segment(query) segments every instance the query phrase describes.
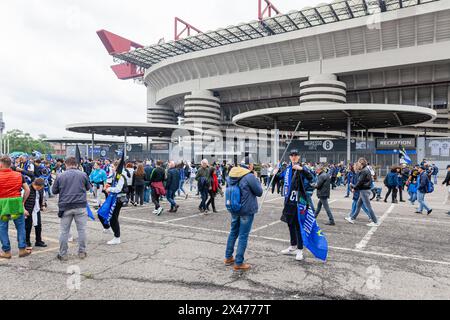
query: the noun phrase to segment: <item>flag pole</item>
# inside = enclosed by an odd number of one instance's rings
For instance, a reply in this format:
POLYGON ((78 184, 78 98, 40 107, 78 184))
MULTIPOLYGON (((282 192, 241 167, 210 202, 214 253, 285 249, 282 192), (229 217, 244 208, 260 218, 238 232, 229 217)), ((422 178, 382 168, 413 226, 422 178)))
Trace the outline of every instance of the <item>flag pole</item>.
MULTIPOLYGON (((291 139, 289 143, 285 149, 282 156, 279 161, 277 167, 278 171, 280 168, 281 160, 284 159, 285 156, 287 152, 295 137, 295 136, 299 129, 302 121, 300 120, 297 125, 291 139)), ((261 213, 263 206, 271 187, 275 177, 275 174, 274 174, 268 185, 263 197, 258 213, 261 213)))

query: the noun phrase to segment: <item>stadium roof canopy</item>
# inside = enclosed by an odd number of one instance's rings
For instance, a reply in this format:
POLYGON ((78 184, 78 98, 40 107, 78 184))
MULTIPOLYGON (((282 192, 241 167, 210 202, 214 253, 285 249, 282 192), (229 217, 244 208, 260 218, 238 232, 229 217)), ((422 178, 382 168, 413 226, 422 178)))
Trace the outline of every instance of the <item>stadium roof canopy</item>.
POLYGON ((73 132, 94 134, 110 136, 117 136, 121 137, 125 136, 132 137, 171 137, 172 133, 179 130, 180 134, 187 131, 188 132, 202 133, 204 132, 200 129, 183 126, 163 124, 133 123, 106 123, 91 123, 71 124, 66 126, 66 130, 73 132))
MULTIPOLYGON (((47 138, 42 140, 49 143, 54 143, 73 144, 91 144, 92 142, 92 138, 81 138, 83 137, 77 138, 68 138, 65 137, 61 138, 47 138)), ((119 140, 107 139, 100 139, 94 138, 94 142, 98 144, 110 144, 121 143, 123 142, 119 140)))
POLYGON ((436 119, 437 115, 436 111, 429 108, 413 106, 400 105, 358 104, 334 104, 326 104, 275 108, 271 108, 247 112, 238 115, 233 118, 233 123, 239 126, 260 129, 273 129, 276 121, 278 130, 293 131, 301 120, 300 131, 342 131, 347 129, 348 120, 350 117, 352 124, 352 130, 379 129, 409 126, 422 123, 436 119))
POLYGON ((344 1, 338 0, 332 3, 311 8, 310 7, 297 11, 291 11, 286 14, 281 14, 267 18, 224 28, 199 34, 175 41, 140 48, 125 52, 111 52, 112 56, 117 59, 146 69, 168 58, 194 52, 241 42, 285 33, 327 24, 396 10, 440 0, 348 0, 344 1))

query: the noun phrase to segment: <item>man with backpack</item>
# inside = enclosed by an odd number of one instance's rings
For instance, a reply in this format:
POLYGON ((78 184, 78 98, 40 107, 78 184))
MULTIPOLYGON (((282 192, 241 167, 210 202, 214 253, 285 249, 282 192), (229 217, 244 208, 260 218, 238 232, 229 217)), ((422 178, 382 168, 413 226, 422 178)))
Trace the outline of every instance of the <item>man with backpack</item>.
POLYGON ((231 230, 228 239, 225 257, 225 265, 230 266, 234 264, 234 271, 247 271, 252 267, 248 264, 244 263, 244 255, 247 247, 248 239, 252 226, 255 214, 258 212, 258 206, 257 197, 263 196, 263 190, 260 182, 256 176, 249 171, 250 162, 247 157, 239 167, 235 167, 229 172, 229 176, 227 180, 228 187, 226 191, 226 207, 232 216, 231 221, 231 230), (236 258, 233 257, 234 249, 236 242, 239 237, 236 254, 236 258))
POLYGON ((211 176, 210 171, 208 160, 204 159, 201 163, 201 167, 198 170, 195 179, 198 183, 198 191, 201 197, 201 202, 199 207, 199 211, 206 214, 208 213, 206 204, 208 199, 209 189, 211 176))
POLYGON ((438 178, 437 178, 439 173, 439 169, 438 166, 437 166, 433 163, 430 170, 431 172, 432 177, 433 179, 433 183, 436 184, 438 183, 438 178))
POLYGON ((419 203, 419 207, 417 212, 415 213, 422 214, 424 208, 427 210, 427 215, 431 214, 433 210, 426 204, 425 199, 425 195, 428 193, 432 193, 434 190, 434 186, 431 181, 424 166, 419 167, 419 175, 417 179, 417 184, 418 186, 417 191, 417 195, 419 203))

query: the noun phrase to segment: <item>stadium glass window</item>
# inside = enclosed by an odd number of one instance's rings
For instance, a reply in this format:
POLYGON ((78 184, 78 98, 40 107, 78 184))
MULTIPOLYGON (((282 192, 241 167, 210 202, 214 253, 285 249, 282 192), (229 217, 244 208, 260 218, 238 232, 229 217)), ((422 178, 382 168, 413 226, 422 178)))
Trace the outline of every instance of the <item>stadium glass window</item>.
POLYGON ((385 102, 385 95, 384 91, 377 91, 372 93, 372 99, 373 103, 380 104, 384 104, 385 102))
POLYGON ((414 105, 416 104, 415 93, 415 89, 403 89, 402 92, 402 104, 405 105, 414 105))
POLYGON ((430 108, 432 107, 432 101, 431 103, 432 97, 432 88, 430 87, 419 87, 417 90, 418 99, 417 104, 419 106, 430 108))
POLYGON ((359 94, 359 103, 371 103, 371 97, 369 93, 367 92, 362 92, 360 93, 359 94))
POLYGON ((449 94, 447 85, 443 85, 445 86, 435 86, 434 89, 434 98, 433 105, 435 110, 447 109, 448 107, 448 94, 449 94))
POLYGON ((398 90, 391 90, 387 92, 388 104, 400 104, 400 91, 398 90))

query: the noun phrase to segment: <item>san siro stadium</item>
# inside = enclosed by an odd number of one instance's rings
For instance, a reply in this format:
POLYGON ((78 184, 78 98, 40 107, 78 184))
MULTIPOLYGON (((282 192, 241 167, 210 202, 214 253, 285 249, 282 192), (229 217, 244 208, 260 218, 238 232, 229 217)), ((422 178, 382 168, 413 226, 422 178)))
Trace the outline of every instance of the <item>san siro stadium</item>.
MULTIPOLYGON (((224 148, 219 152, 193 151, 186 157, 198 162, 200 158, 233 161, 248 154, 260 162, 277 161, 292 136, 307 161, 354 161, 357 156, 366 155, 371 161, 385 165, 398 162, 397 148, 406 145, 415 161, 426 157, 443 164, 449 162, 448 147, 450 132, 450 0, 340 0, 281 14, 270 1, 259 1, 260 16, 257 20, 211 31, 201 32, 183 21, 186 31, 197 30, 196 34, 170 41, 148 46, 144 46, 105 30, 98 31, 99 36, 109 53, 117 64, 111 67, 119 79, 137 79, 144 84, 147 92, 147 126, 171 130, 133 130, 133 124, 112 124, 120 130, 125 129, 128 135, 165 137, 170 144, 181 142, 170 140, 170 134, 178 128, 192 128, 222 134, 224 148), (234 137, 233 143, 226 143, 226 132, 230 130, 252 128, 257 136, 263 131, 268 143, 262 160, 258 147, 244 139, 243 148, 235 148, 243 139, 234 137), (320 141, 330 141, 335 150, 326 147, 320 141), (262 12, 261 3, 267 8, 262 12)), ((70 131, 92 133, 97 124, 68 125, 70 131)))

